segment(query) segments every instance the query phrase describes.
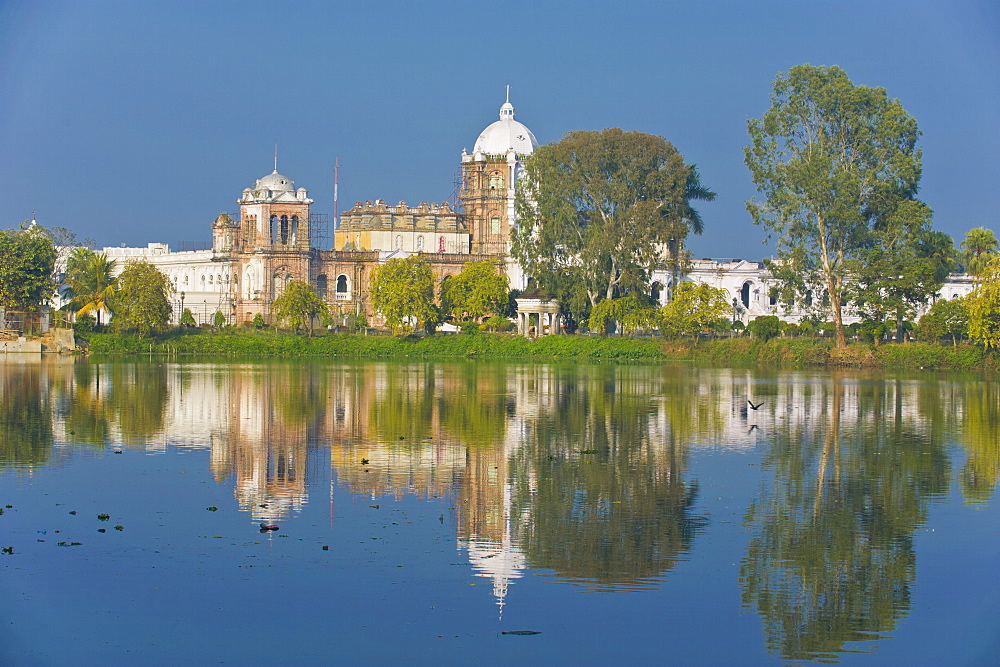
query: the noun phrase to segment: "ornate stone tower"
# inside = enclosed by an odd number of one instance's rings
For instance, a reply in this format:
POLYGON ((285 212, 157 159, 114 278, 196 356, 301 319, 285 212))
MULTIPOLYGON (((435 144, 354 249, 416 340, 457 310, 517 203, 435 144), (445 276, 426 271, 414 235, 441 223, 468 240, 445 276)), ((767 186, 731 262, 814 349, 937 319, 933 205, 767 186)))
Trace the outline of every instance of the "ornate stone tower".
POLYGON ((472 235, 472 253, 506 257, 509 251, 510 234, 515 222, 514 201, 516 182, 522 167, 522 159, 531 154, 538 145, 533 133, 524 125, 514 119, 514 108, 509 101, 509 86, 507 99, 500 109, 499 120, 488 126, 478 137, 471 155, 462 150, 462 181, 460 198, 464 207, 466 223, 472 235))
POLYGON ((241 209, 243 247, 247 250, 269 248, 287 250, 308 250, 310 246, 309 233, 309 208, 313 200, 309 199, 305 188, 294 189, 294 182, 274 170, 272 173, 257 180, 252 187, 244 190, 239 202, 241 209))
POLYGON ((305 188, 295 189, 293 181, 278 173, 276 169, 272 173, 257 180, 252 187, 244 190, 239 200, 241 215, 240 227, 234 243, 234 251, 238 252, 237 258, 238 286, 236 314, 238 323, 246 322, 259 313, 267 320, 271 319, 270 306, 282 292, 290 280, 310 281, 310 263, 311 253, 309 231, 310 206, 313 202, 308 196, 305 188))

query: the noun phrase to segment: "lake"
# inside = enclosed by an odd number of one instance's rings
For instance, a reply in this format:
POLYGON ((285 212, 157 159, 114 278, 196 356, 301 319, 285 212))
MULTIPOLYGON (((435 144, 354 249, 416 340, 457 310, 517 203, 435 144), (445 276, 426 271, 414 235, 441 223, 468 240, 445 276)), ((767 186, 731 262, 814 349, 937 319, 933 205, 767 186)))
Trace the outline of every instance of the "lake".
POLYGON ((112 361, 7 354, 0 366, 0 664, 352 663, 765 664, 840 662, 849 664, 980 665, 1000 663, 1000 511, 996 497, 1000 465, 1000 382, 976 376, 813 370, 757 370, 648 365, 586 365, 413 362, 238 362, 112 361))

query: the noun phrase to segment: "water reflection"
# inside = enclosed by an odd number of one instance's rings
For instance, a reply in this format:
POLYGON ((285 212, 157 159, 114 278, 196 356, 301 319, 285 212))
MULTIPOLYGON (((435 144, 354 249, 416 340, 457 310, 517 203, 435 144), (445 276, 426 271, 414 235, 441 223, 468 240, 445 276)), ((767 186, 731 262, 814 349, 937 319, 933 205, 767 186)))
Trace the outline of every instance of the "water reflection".
POLYGON ((207 450, 211 473, 219 484, 231 485, 238 506, 254 521, 275 521, 299 513, 319 490, 315 480, 328 468, 337 485, 370 500, 411 495, 449 499, 457 544, 476 574, 488 578, 501 610, 514 583, 530 569, 545 570, 558 580, 604 592, 656 588, 689 556, 709 523, 690 464, 694 451, 732 448, 761 451, 765 484, 747 506, 745 522, 750 537, 738 576, 744 604, 761 617, 768 650, 788 660, 830 660, 847 650, 871 650, 909 611, 917 565, 912 536, 926 521, 929 504, 956 480, 968 502, 983 503, 991 497, 1000 476, 1000 391, 994 382, 885 379, 879 376, 636 366, 578 366, 405 363, 298 363, 212 364, 144 362, 95 363, 70 359, 19 362, 0 362, 0 467, 38 468, 75 450, 188 448, 207 450), (965 434, 966 460, 952 472, 947 447, 957 433, 965 434), (747 397, 764 405, 749 411, 747 397))
POLYGON ((950 471, 940 427, 941 415, 929 419, 914 410, 916 383, 850 381, 835 374, 827 382, 801 385, 793 401, 775 403, 771 413, 776 422, 764 464, 772 476, 764 493, 750 504, 745 521, 754 534, 740 569, 744 603, 755 607, 763 620, 767 647, 775 654, 793 660, 828 660, 845 650, 871 650, 909 610, 916 567, 912 533, 925 522, 930 498, 947 490, 950 471))
POLYGON ((3 364, 0 376, 0 465, 30 468, 48 462, 53 442, 52 396, 49 391, 49 377, 38 363, 21 363, 18 355, 4 355, 12 357, 11 361, 3 364))

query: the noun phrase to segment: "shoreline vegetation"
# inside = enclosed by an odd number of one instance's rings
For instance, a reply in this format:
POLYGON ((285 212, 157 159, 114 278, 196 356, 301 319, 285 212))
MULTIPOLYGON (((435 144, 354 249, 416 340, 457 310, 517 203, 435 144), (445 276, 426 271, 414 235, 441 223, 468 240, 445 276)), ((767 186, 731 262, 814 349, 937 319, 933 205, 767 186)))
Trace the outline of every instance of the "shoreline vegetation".
POLYGON ((638 338, 588 335, 546 336, 532 341, 519 336, 488 333, 399 337, 339 333, 309 337, 290 333, 230 331, 197 331, 166 334, 149 338, 122 334, 90 334, 88 344, 90 355, 119 355, 216 356, 242 358, 332 358, 375 359, 414 358, 441 359, 457 358, 505 361, 548 361, 685 362, 718 364, 728 366, 845 367, 914 370, 1000 371, 1000 354, 972 344, 951 344, 920 342, 888 343, 877 346, 858 342, 838 350, 828 338, 774 338, 766 341, 743 337, 702 340, 667 340, 658 337, 638 338))

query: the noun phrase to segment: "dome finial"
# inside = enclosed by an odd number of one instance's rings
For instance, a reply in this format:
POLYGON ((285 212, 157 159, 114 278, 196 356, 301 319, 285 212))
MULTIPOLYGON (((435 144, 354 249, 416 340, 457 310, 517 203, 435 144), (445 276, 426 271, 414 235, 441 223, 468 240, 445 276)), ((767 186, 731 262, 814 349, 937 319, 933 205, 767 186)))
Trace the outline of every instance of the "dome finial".
POLYGON ((499 116, 500 120, 514 120, 514 108, 509 99, 509 91, 510 87, 507 83, 506 90, 506 97, 505 102, 501 107, 499 116))
POLYGON ((274 172, 272 173, 277 173, 278 148, 278 143, 279 142, 275 141, 274 156, 274 172))

